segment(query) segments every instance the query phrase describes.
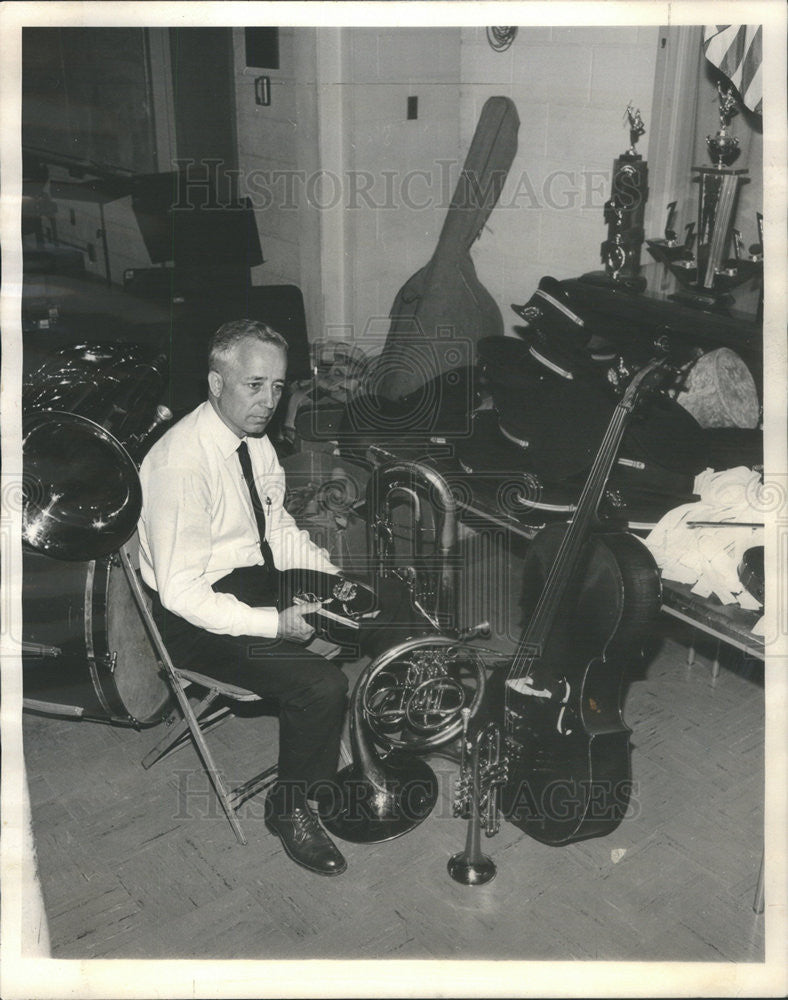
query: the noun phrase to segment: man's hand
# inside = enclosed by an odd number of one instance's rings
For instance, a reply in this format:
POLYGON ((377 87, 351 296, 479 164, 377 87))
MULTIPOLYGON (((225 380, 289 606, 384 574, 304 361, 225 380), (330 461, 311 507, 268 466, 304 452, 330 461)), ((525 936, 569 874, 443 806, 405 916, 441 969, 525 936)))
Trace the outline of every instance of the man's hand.
POLYGON ((313 627, 304 620, 303 616, 316 612, 321 606, 320 601, 310 603, 304 603, 292 606, 279 613, 277 638, 300 643, 306 643, 311 639, 315 631, 313 627))

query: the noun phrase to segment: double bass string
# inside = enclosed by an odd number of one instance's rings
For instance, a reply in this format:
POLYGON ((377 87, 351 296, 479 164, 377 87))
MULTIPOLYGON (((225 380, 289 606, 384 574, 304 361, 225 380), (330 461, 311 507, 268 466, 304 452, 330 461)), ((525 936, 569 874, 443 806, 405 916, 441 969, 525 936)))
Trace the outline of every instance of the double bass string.
POLYGON ((523 667, 528 657, 525 652, 527 641, 535 634, 542 636, 554 609, 554 593, 564 583, 565 564, 574 562, 585 534, 588 523, 594 515, 596 505, 589 505, 589 497, 600 494, 608 475, 611 453, 619 444, 627 411, 623 403, 617 407, 617 411, 606 432, 593 466, 579 499, 575 516, 561 543, 528 627, 517 651, 507 680, 515 680, 523 675, 523 667))
POLYGON ((589 476, 578 502, 576 514, 563 538, 531 620, 521 639, 511 667, 504 684, 504 729, 511 725, 511 682, 531 672, 534 658, 525 651, 533 635, 537 635, 541 643, 555 609, 555 591, 563 586, 566 573, 565 566, 572 567, 586 534, 587 526, 594 514, 616 450, 619 445, 628 411, 625 404, 632 390, 632 385, 623 402, 619 404, 606 432, 589 476), (592 506, 588 499, 596 494, 596 501, 592 506), (525 669, 530 658, 531 666, 525 669))
MULTIPOLYGON (((526 651, 534 634, 543 638, 546 626, 554 612, 554 592, 565 574, 565 563, 573 564, 586 533, 587 522, 594 515, 617 448, 620 442, 628 415, 634 408, 640 385, 651 371, 662 366, 660 362, 653 362, 634 377, 613 415, 579 499, 575 516, 562 540, 531 619, 520 641, 507 678, 507 682, 518 679, 523 676, 525 664, 531 656, 526 651), (592 508, 589 503, 589 497, 596 495, 592 508), (567 554, 571 546, 573 551, 567 554)), ((505 687, 505 704, 508 709, 509 690, 505 687)))

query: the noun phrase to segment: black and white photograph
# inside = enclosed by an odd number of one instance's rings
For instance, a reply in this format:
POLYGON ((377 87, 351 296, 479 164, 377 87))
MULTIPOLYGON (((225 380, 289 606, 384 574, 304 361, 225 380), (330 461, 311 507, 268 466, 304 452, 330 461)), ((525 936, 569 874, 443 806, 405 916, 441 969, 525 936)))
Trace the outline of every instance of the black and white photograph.
POLYGON ((2 996, 24 1000, 66 997, 784 996, 786 992, 786 765, 788 518, 786 311, 786 6, 773 0, 736 2, 410 3, 18 3, 0 9, 2 221, 2 996), (719 12, 740 24, 706 24, 719 12))

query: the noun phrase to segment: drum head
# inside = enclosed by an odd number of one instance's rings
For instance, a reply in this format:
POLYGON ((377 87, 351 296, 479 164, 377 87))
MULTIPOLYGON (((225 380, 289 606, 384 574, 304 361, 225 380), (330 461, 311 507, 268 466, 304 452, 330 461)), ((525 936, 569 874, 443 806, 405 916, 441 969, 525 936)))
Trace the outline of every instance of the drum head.
POLYGON ((109 564, 106 594, 107 607, 106 614, 107 644, 109 655, 116 654, 113 680, 124 707, 135 720, 143 724, 159 720, 170 699, 170 691, 164 676, 159 670, 156 654, 122 567, 113 562, 109 564))
POLYGON ((759 418, 759 401, 753 377, 743 360, 730 348, 719 348, 702 356, 691 369, 684 388, 677 396, 678 401, 697 421, 702 428, 734 427, 749 429, 757 427, 759 418))
POLYGON ((141 509, 142 497, 137 470, 130 456, 113 436, 93 422, 75 414, 50 411, 25 417, 23 439, 24 475, 23 540, 34 549, 54 558, 80 561, 101 558, 117 550, 134 532, 141 509))

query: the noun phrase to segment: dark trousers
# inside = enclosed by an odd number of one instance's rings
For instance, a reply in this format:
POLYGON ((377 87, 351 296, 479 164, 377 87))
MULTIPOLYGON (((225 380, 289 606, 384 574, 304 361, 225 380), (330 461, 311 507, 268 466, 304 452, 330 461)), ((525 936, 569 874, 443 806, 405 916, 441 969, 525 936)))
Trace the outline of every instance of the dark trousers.
MULTIPOLYGON (((175 666, 184 669, 193 669, 221 681, 226 681, 278 702, 280 723, 278 769, 278 788, 293 788, 297 798, 313 784, 331 780, 335 777, 348 683, 341 669, 333 663, 295 643, 252 636, 217 635, 201 629, 165 609, 155 594, 153 614, 175 666)), ((260 566, 237 570, 215 584, 213 590, 231 593, 252 606, 276 606, 279 600, 278 589, 279 573, 260 566)))

